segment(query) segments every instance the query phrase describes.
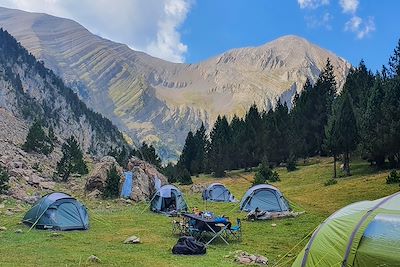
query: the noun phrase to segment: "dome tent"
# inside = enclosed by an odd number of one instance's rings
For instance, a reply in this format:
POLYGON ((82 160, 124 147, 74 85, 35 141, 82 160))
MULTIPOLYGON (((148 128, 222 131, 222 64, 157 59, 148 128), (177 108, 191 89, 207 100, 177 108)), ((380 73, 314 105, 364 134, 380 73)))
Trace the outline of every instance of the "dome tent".
POLYGON ((210 185, 203 191, 202 196, 203 200, 209 201, 222 202, 236 202, 236 201, 234 197, 230 192, 223 184, 219 183, 213 183, 210 185))
POLYGON ((259 211, 275 212, 282 212, 291 210, 289 204, 282 194, 279 189, 273 186, 265 184, 260 184, 252 187, 246 192, 240 204, 240 210, 249 212, 250 211, 256 210, 257 207, 259 211))
POLYGON ((374 201, 365 201, 354 203, 343 208, 336 212, 323 222, 312 235, 308 243, 298 256, 292 266, 341 266, 345 267, 350 266, 398 266, 400 262, 400 192, 374 201))
POLYGON ((160 187, 160 188, 155 194, 151 201, 150 205, 150 209, 155 212, 171 213, 176 212, 187 211, 188 208, 182 193, 178 188, 173 185, 165 185, 160 187))
POLYGON ((86 230, 89 226, 89 219, 87 211, 84 205, 71 196, 64 193, 55 192, 46 195, 39 200, 25 215, 23 219, 23 222, 28 225, 39 229, 68 230, 86 230))

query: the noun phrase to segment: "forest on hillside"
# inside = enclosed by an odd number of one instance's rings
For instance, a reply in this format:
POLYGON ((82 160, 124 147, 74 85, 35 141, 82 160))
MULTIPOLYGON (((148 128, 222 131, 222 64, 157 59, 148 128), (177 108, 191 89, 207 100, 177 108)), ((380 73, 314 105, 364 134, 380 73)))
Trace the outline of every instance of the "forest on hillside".
POLYGON ((307 80, 301 93, 294 96, 292 109, 288 109, 286 103, 278 102, 275 108, 268 111, 259 110, 256 105, 251 106, 243 119, 236 116, 230 121, 224 116, 218 116, 209 136, 203 124, 197 131, 188 133, 180 158, 176 166, 170 163, 163 170, 172 182, 191 183, 190 176, 202 173, 211 173, 217 177, 223 177, 226 170, 257 167, 261 162, 270 166, 287 165, 288 169, 295 170, 295 161, 315 156, 330 156, 334 157, 333 177, 337 177, 336 162, 342 160, 344 175, 351 175, 350 166, 351 158, 359 157, 380 168, 400 168, 400 39, 387 64, 379 72, 373 73, 368 69, 363 60, 349 71, 343 89, 338 92, 333 69, 329 59, 314 85, 307 80))

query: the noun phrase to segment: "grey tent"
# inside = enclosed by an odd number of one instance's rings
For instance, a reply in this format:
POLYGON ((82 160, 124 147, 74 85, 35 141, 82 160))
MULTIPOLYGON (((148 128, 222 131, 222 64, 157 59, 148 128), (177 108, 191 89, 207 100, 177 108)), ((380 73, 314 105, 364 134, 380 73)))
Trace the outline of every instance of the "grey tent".
POLYGON ((182 193, 178 188, 173 185, 164 185, 156 192, 151 202, 150 207, 152 211, 156 212, 171 213, 178 212, 187 211, 188 208, 182 193))
POLYGON ((87 211, 84 205, 71 196, 63 193, 56 192, 44 196, 26 213, 23 219, 23 222, 28 225, 41 229, 68 230, 86 230, 89 226, 89 219, 87 211))
POLYGON ((282 194, 279 189, 273 186, 265 184, 261 184, 252 187, 246 192, 240 204, 240 210, 245 211, 251 211, 257 208, 261 211, 274 212, 278 212, 289 211, 291 210, 289 204, 282 194))
POLYGON ((203 192, 202 194, 203 200, 209 201, 220 202, 236 202, 235 198, 234 197, 230 192, 223 184, 219 183, 213 183, 207 187, 203 192))

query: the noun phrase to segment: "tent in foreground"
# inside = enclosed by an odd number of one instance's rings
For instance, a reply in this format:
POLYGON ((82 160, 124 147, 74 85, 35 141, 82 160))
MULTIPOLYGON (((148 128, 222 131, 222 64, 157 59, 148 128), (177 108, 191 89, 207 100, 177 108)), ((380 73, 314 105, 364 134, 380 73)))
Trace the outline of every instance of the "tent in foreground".
POLYGON ((213 183, 210 185, 203 191, 202 196, 203 200, 209 201, 220 202, 236 202, 235 198, 234 197, 230 192, 223 184, 219 183, 213 183))
POLYGON ((188 208, 182 193, 178 188, 173 185, 164 185, 156 192, 150 204, 150 209, 155 212, 172 213, 187 211, 188 208))
POLYGON ((240 210, 250 212, 248 211, 253 211, 257 209, 261 211, 272 212, 281 212, 290 211, 291 209, 287 201, 279 190, 279 189, 273 186, 265 184, 261 184, 252 187, 246 192, 240 204, 240 210))
POLYGON ((347 206, 336 212, 323 222, 316 230, 311 237, 308 243, 295 260, 293 266, 340 266, 344 267, 353 266, 399 266, 400 260, 400 192, 374 201, 364 201, 355 203, 347 206))
POLYGON ((26 213, 23 219, 24 223, 32 227, 33 226, 39 229, 68 230, 86 230, 89 226, 89 219, 87 211, 84 205, 71 196, 63 193, 56 192, 44 196, 26 213))

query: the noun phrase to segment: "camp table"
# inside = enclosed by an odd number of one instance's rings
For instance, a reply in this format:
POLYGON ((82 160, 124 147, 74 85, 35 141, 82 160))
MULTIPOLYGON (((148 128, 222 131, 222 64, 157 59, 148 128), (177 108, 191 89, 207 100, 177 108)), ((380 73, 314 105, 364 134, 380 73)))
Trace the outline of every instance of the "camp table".
POLYGON ((206 232, 211 233, 213 236, 206 244, 207 247, 212 241, 218 237, 220 237, 225 243, 229 245, 229 244, 224 238, 222 235, 231 224, 228 220, 226 223, 222 223, 214 217, 210 218, 206 218, 200 215, 186 213, 182 214, 182 215, 190 220, 194 220, 195 222, 195 226, 201 233, 206 232))

